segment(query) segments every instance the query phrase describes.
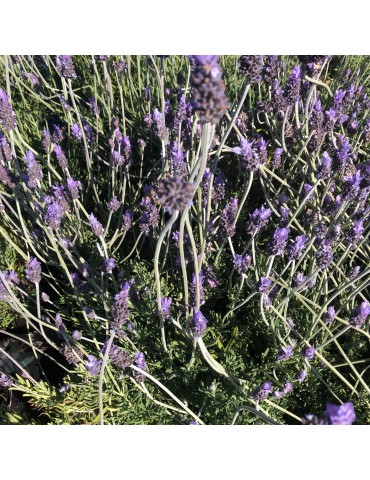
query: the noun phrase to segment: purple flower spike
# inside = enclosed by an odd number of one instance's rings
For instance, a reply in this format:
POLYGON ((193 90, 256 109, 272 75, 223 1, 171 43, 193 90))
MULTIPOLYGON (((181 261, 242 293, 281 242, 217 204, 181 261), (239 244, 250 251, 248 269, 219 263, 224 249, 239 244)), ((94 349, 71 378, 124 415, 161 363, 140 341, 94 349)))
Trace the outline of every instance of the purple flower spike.
POLYGON ((257 284, 256 286, 258 291, 258 292, 266 294, 269 290, 270 289, 272 284, 271 280, 267 277, 261 277, 261 278, 257 284))
POLYGON ((244 255, 244 256, 236 254, 233 261, 235 270, 240 274, 247 273, 251 263, 251 259, 250 255, 244 255))
POLYGON ((169 297, 165 297, 161 298, 161 310, 163 318, 164 319, 169 319, 171 316, 171 311, 172 299, 169 297))
POLYGON ((270 382, 272 381, 266 382, 253 392, 252 393, 252 397, 257 401, 264 401, 272 391, 272 382, 270 382))
POLYGON ((0 124, 5 131, 9 131, 17 127, 17 125, 15 113, 12 109, 12 107, 8 96, 4 90, 0 89, 0 124))
POLYGON ((358 328, 361 328, 364 324, 367 318, 370 314, 370 303, 367 301, 363 301, 360 306, 356 307, 352 312, 349 320, 350 324, 358 328))
POLYGON ((348 402, 339 406, 332 404, 327 403, 326 408, 326 413, 329 418, 329 424, 334 425, 350 425, 354 423, 356 419, 356 415, 354 410, 354 406, 352 402, 348 402))
POLYGON ((91 376, 98 375, 101 369, 102 360, 100 360, 96 359, 96 357, 92 355, 90 355, 89 354, 88 359, 85 363, 85 365, 89 372, 91 376))
POLYGON ((282 361, 287 359, 291 357, 293 353, 293 347, 289 345, 286 347, 282 347, 278 355, 277 359, 278 361, 282 361))
POLYGON ((97 220, 95 216, 91 213, 89 217, 89 219, 90 225, 94 234, 99 237, 100 235, 101 237, 104 233, 104 229, 101 223, 97 220))
POLYGON ((28 280, 33 283, 40 283, 41 279, 41 265, 39 261, 34 257, 32 257, 27 263, 25 273, 28 280))
POLYGON ((115 259, 111 258, 109 258, 104 260, 104 264, 103 269, 105 273, 110 273, 115 268, 116 264, 115 259))
POLYGON ((315 354, 315 348, 312 346, 308 346, 310 347, 304 347, 306 348, 302 349, 301 353, 306 359, 311 360, 314 358, 315 354))
POLYGON ((61 55, 56 57, 56 67, 60 75, 65 78, 77 78, 77 77, 72 60, 72 56, 70 55, 61 55))
POLYGON ((190 329, 192 332, 195 338, 201 338, 204 333, 207 327, 208 320, 204 317, 202 313, 196 308, 194 308, 194 314, 190 325, 190 329))

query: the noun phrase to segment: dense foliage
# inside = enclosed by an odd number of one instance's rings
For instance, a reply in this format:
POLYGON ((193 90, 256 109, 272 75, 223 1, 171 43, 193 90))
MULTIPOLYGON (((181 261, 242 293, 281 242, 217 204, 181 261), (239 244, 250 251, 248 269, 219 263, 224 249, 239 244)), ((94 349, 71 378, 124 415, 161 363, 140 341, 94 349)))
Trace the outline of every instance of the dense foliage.
POLYGON ((370 204, 368 57, 311 56, 76 56, 4 56, 0 58, 0 268, 0 418, 2 423, 49 424, 260 424, 370 423, 369 322, 370 249, 368 244, 370 204))

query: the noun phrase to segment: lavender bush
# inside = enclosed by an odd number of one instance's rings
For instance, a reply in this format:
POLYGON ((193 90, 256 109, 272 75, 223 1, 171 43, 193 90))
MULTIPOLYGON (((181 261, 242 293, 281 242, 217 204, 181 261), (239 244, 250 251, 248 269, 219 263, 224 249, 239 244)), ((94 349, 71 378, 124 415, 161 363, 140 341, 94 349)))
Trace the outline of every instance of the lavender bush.
POLYGON ((0 301, 14 316, 0 330, 0 398, 2 423, 100 424, 336 424, 369 423, 370 379, 367 361, 369 357, 370 277, 368 244, 370 205, 368 58, 359 57, 301 56, 92 56, 5 56, 0 58, 0 234, 9 254, 1 266, 0 301), (5 402, 12 394, 24 408, 15 414, 5 402))

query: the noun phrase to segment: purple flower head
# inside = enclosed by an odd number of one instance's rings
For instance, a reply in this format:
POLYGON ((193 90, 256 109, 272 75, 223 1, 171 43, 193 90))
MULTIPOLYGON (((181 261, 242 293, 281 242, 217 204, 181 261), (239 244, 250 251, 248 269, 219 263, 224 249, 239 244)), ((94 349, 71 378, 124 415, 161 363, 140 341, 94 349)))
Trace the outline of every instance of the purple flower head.
POLYGON ((307 277, 302 274, 304 273, 299 272, 295 278, 294 280, 294 284, 295 286, 299 286, 303 284, 306 281, 307 277))
POLYGON ((31 259, 26 263, 26 267, 25 271, 26 277, 30 282, 35 283, 40 283, 41 279, 41 264, 35 257, 31 257, 31 259))
POLYGON ((9 131, 17 127, 17 125, 15 112, 13 110, 8 96, 4 90, 0 89, 0 124, 4 131, 9 131))
POLYGON ((43 129, 42 136, 42 142, 43 148, 46 154, 50 154, 51 150, 51 136, 49 132, 45 129, 43 129))
POLYGON ((89 216, 89 219, 90 225, 94 234, 99 237, 100 235, 101 237, 104 233, 104 229, 101 223, 97 220, 95 216, 91 213, 89 216))
POLYGON ((245 77, 248 82, 252 84, 261 81, 263 68, 263 57, 256 55, 243 55, 239 57, 239 70, 241 74, 245 77))
POLYGON ((220 216, 219 224, 220 234, 222 238, 232 237, 235 233, 235 226, 234 222, 238 207, 238 199, 233 197, 226 205, 222 212, 220 216))
POLYGON ((153 129, 154 131, 162 141, 166 144, 168 143, 169 133, 169 131, 165 124, 165 115, 156 108, 153 111, 152 119, 153 123, 153 129))
POLYGON ((332 404, 327 403, 326 408, 326 413, 329 418, 329 424, 334 425, 349 425, 353 424, 356 419, 356 415, 354 410, 354 406, 352 402, 348 402, 339 406, 332 404))
POLYGON ((323 179, 325 180, 329 178, 331 174, 331 169, 333 160, 332 159, 326 151, 325 151, 321 159, 321 162, 318 169, 317 176, 318 179, 323 179))
POLYGON ((246 255, 242 256, 242 255, 235 254, 235 256, 233 262, 235 270, 240 274, 247 273, 248 270, 250 266, 251 260, 251 259, 250 255, 246 255))
POLYGON ((266 382, 259 387, 259 388, 252 392, 252 397, 257 401, 264 401, 272 391, 272 382, 270 381, 266 382))
POLYGON ((329 325, 334 321, 336 313, 334 308, 335 307, 332 306, 328 307, 325 317, 325 324, 328 325, 329 325))
POLYGON ((256 285, 257 291, 261 293, 267 294, 272 285, 272 281, 267 277, 261 277, 257 284, 256 285))
POLYGON ((276 148, 274 151, 274 152, 270 161, 270 164, 273 169, 275 169, 279 167, 281 165, 282 161, 282 156, 284 152, 284 149, 282 148, 276 148))
POLYGON ((129 316, 129 295, 130 289, 132 285, 132 282, 128 281, 122 285, 119 293, 115 295, 114 300, 113 311, 113 315, 112 330, 119 331, 124 324, 127 323, 129 316))
POLYGON ((67 183, 68 189, 73 200, 74 199, 78 199, 79 197, 79 191, 83 190, 82 189, 82 186, 80 181, 77 181, 73 179, 70 177, 67 178, 67 183))
POLYGON ((60 225, 63 217, 65 213, 65 210, 61 204, 57 201, 54 201, 48 205, 46 214, 45 215, 45 221, 50 228, 55 228, 55 229, 59 228, 60 225))
POLYGON ((101 368, 102 360, 98 360, 95 356, 89 354, 88 359, 85 363, 85 365, 89 372, 91 376, 98 375, 100 372, 101 368))
POLYGON ((353 248, 361 241, 363 232, 365 230, 363 225, 364 221, 364 219, 360 219, 356 221, 355 221, 352 228, 348 231, 345 238, 346 238, 346 242, 353 248))
POLYGON ((130 228, 132 223, 133 218, 133 214, 130 210, 126 210, 122 218, 122 230, 123 232, 127 232, 130 228))
POLYGON ((29 188, 34 189, 37 187, 37 183, 43 178, 43 174, 40 167, 36 162, 34 154, 29 150, 27 150, 24 158, 27 166, 27 185, 29 188))
POLYGON ((198 56, 200 55, 189 58, 192 64, 192 74, 191 78, 192 94, 191 105, 194 110, 200 117, 201 123, 209 122, 213 124, 217 124, 224 113, 230 106, 225 94, 225 87, 221 78, 222 74, 221 68, 218 62, 218 57, 214 55, 208 55, 198 56))
MULTIPOLYGON (((78 124, 76 123, 74 123, 71 128, 71 132, 72 136, 78 140, 81 140, 82 138, 82 132, 78 124)), ((55 146, 54 149, 55 151, 55 146)))
POLYGON ((317 250, 315 255, 317 264, 320 269, 324 269, 329 267, 333 259, 333 254, 331 246, 329 240, 323 240, 321 244, 319 246, 317 250))
POLYGON ((364 301, 357 307, 351 312, 350 318, 349 320, 350 324, 358 328, 361 328, 370 314, 370 304, 368 301, 364 301))
POLYGON ((111 258, 107 258, 109 259, 105 259, 104 262, 103 271, 106 273, 110 273, 115 268, 116 264, 115 259, 111 258))
POLYGON ((57 144, 53 144, 53 148, 59 164, 62 168, 67 168, 68 166, 68 160, 63 152, 61 147, 57 144))
POLYGON ((204 317, 202 313, 196 308, 194 308, 194 314, 192 320, 190 324, 190 329, 196 339, 202 337, 207 327, 208 320, 204 317))
POLYGON ((287 255, 289 259, 290 260, 295 260, 299 259, 302 255, 305 245, 309 239, 305 235, 301 235, 296 237, 293 244, 288 246, 287 251, 287 255))
POLYGON ((291 357, 293 353, 293 347, 289 345, 286 347, 281 347, 281 349, 279 353, 278 354, 277 359, 278 361, 282 361, 287 359, 291 357))
POLYGON ((258 233, 263 226, 267 225, 269 218, 271 215, 271 209, 262 206, 260 209, 256 209, 251 215, 250 213, 250 218, 248 222, 246 227, 247 229, 247 233, 253 234, 258 233))
POLYGON ((157 193, 158 200, 161 205, 168 209, 182 211, 187 206, 191 205, 194 194, 194 186, 192 183, 188 182, 182 177, 168 177, 163 179, 162 179, 158 186, 157 193))
POLYGON ((114 197, 107 203, 108 209, 111 212, 115 212, 119 210, 121 205, 121 203, 116 199, 118 198, 114 197))
POLYGON ((72 336, 75 340, 79 341, 80 339, 81 341, 82 335, 81 331, 77 330, 74 330, 72 334, 72 336))
POLYGON ((300 67, 296 65, 293 69, 292 73, 288 79, 284 89, 284 97, 288 105, 294 105, 297 100, 298 102, 300 95, 301 73, 300 67))
POLYGON ((10 376, 3 374, 1 374, 0 377, 0 387, 4 388, 8 388, 12 386, 13 384, 13 380, 10 376))
MULTIPOLYGON (((135 352, 135 365, 139 368, 144 371, 147 371, 147 366, 144 353, 140 352, 135 352)), ((143 373, 134 371, 134 376, 136 380, 136 381, 141 382, 145 381, 146 376, 143 373)))
POLYGON ((282 255, 284 252, 289 233, 290 233, 290 228, 277 228, 274 233, 272 238, 268 246, 268 250, 270 255, 282 255))
POLYGON ((309 346, 304 348, 303 348, 301 352, 302 356, 305 356, 303 357, 309 360, 311 360, 314 358, 315 354, 315 349, 313 346, 309 346))
POLYGON ((163 319, 169 319, 171 316, 171 311, 172 299, 169 297, 164 297, 162 298, 161 299, 161 310, 163 319))
POLYGON ((305 380, 307 373, 307 371, 305 370, 301 370, 303 371, 298 372, 296 376, 296 380, 301 383, 305 380))
POLYGON ((71 55, 61 55, 56 57, 56 66, 57 70, 62 77, 67 78, 77 78, 77 75, 75 71, 71 55))
POLYGON ((234 153, 241 156, 244 168, 248 171, 256 171, 259 167, 260 163, 260 159, 255 149, 252 148, 254 144, 254 139, 250 142, 245 138, 241 136, 240 143, 240 147, 235 147, 232 149, 234 153))

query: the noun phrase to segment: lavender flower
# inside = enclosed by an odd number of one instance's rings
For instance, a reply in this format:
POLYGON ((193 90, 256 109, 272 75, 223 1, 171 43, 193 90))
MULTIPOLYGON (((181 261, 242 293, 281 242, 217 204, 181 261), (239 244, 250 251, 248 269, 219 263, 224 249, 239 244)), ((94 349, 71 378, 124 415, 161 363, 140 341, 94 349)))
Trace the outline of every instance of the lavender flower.
POLYGON ((119 332, 122 326, 128 321, 129 315, 129 292, 132 285, 132 282, 127 281, 124 285, 122 285, 119 293, 115 295, 114 299, 113 312, 113 320, 111 328, 116 331, 119 332))
POLYGON ((70 177, 67 178, 67 183, 68 189, 73 200, 74 199, 78 199, 79 197, 79 191, 83 190, 82 189, 82 185, 80 181, 77 181, 73 179, 70 177))
POLYGON ((65 211, 58 201, 54 201, 48 205, 47 211, 45 215, 45 221, 49 227, 56 229, 58 229, 61 223, 63 217, 65 213, 65 211))
POLYGON ((112 363, 118 368, 124 370, 132 364, 132 358, 127 352, 112 344, 109 353, 109 357, 112 363))
POLYGON ((60 101, 62 106, 65 111, 69 112, 71 110, 71 106, 68 103, 63 95, 60 95, 60 101))
POLYGON ((270 255, 282 255, 284 252, 289 233, 290 233, 290 228, 277 228, 274 233, 273 237, 270 242, 268 246, 268 251, 270 255))
POLYGON ((285 86, 284 91, 284 96, 289 106, 290 105, 294 105, 296 101, 298 101, 300 94, 301 72, 299 66, 295 66, 285 86))
POLYGON ((152 124, 153 128, 154 131, 162 141, 166 144, 168 143, 169 133, 169 131, 165 124, 165 118, 164 114, 157 109, 154 109, 152 118, 153 126, 152 124))
POLYGON ((99 361, 94 355, 90 355, 89 354, 88 359, 85 363, 85 365, 90 374, 90 375, 94 376, 99 374, 101 369, 102 362, 101 358, 99 361))
POLYGON ((43 129, 42 136, 42 142, 43 148, 46 154, 49 155, 51 151, 51 143, 52 145, 51 137, 50 133, 45 129, 43 129))
POLYGON ((262 76, 263 64, 263 57, 256 55, 243 55, 239 57, 239 71, 246 79, 250 84, 256 83, 261 81, 262 76))
MULTIPOLYGON (((135 365, 139 368, 144 371, 147 371, 147 366, 144 353, 140 352, 135 352, 135 365)), ((145 374, 144 374, 140 372, 134 371, 134 376, 137 382, 143 382, 146 378, 145 374)))
POLYGON ((158 186, 157 193, 158 200, 161 205, 168 209, 182 211, 187 206, 191 205, 194 194, 194 187, 192 183, 188 182, 183 177, 168 177, 163 179, 162 179, 158 186))
POLYGON ((296 237, 293 244, 288 246, 287 249, 287 255, 289 260, 296 260, 300 258, 302 256, 305 245, 309 239, 305 235, 301 235, 296 237))
POLYGON ((318 248, 315 255, 317 264, 320 269, 324 269, 329 267, 333 259, 333 254, 329 240, 323 240, 321 244, 318 248))
POLYGON ((56 66, 57 70, 62 77, 67 78, 74 79, 72 78, 77 78, 77 75, 75 71, 71 55, 61 55, 56 57, 56 66))
POLYGON ((97 220, 95 216, 91 213, 89 216, 89 219, 90 225, 94 234, 99 237, 100 235, 101 237, 104 233, 104 229, 101 223, 97 220))
POLYGON ((279 353, 278 352, 277 360, 279 361, 283 361, 291 357, 293 353, 293 347, 289 345, 286 347, 281 347, 281 349, 279 353))
POLYGON ((364 220, 362 219, 358 219, 360 220, 355 221, 352 228, 348 231, 345 238, 346 238, 346 242, 350 245, 352 249, 361 241, 363 232, 364 232, 364 225, 363 227, 364 220))
POLYGON ((330 307, 329 306, 325 315, 325 324, 328 325, 329 325, 334 321, 336 313, 334 308, 335 307, 331 306, 330 307))
POLYGON ((229 202, 227 203, 220 216, 220 224, 219 228, 220 234, 222 238, 231 237, 235 234, 235 218, 238 208, 238 198, 231 198, 229 202))
POLYGON ((269 55, 265 57, 265 59, 263 69, 263 79, 267 84, 271 85, 273 81, 277 78, 278 74, 278 57, 275 55, 269 55))
POLYGON ((68 160, 65 155, 61 148, 58 144, 54 144, 53 146, 54 152, 57 158, 59 165, 64 169, 68 167, 68 160))
POLYGON ((305 380, 307 373, 307 371, 305 370, 301 370, 303 371, 298 372, 296 376, 296 380, 301 383, 305 380))
POLYGON ((10 376, 3 374, 1 374, 0 377, 0 387, 4 388, 8 388, 12 386, 13 384, 13 380, 10 376))
POLYGON ((172 299, 169 297, 164 297, 162 298, 161 299, 161 310, 163 319, 167 319, 171 318, 171 311, 172 299))
POLYGON ((74 330, 72 333, 72 337, 76 340, 78 341, 81 340, 82 336, 82 332, 78 330, 74 330))
POLYGON ((260 401, 261 402, 265 400, 271 392, 272 390, 272 382, 270 381, 266 382, 253 392, 252 391, 252 396, 256 401, 260 401))
POLYGON ((9 131, 17 127, 17 125, 15 112, 13 110, 8 96, 4 90, 0 88, 0 124, 5 131, 9 131))
POLYGON ((111 258, 109 258, 104 260, 104 265, 103 269, 105 273, 109 273, 115 268, 116 264, 115 259, 111 258))
MULTIPOLYGON (((130 228, 132 223, 133 215, 131 211, 130 210, 126 210, 122 218, 122 230, 123 232, 127 232, 130 228)), ((158 217, 158 213, 154 206, 153 206, 157 215, 158 217)), ((153 218, 151 221, 153 226, 154 226, 154 223, 153 218)))
POLYGON ((248 142, 247 138, 241 137, 240 142, 240 147, 235 147, 232 149, 234 153, 241 156, 244 168, 248 171, 254 171, 258 170, 260 163, 260 159, 255 149, 253 149, 254 141, 248 142))
POLYGON ((29 150, 27 150, 24 158, 26 162, 27 168, 27 186, 32 189, 35 189, 37 186, 37 182, 41 181, 42 177, 43 179, 43 174, 40 167, 35 160, 35 157, 33 153, 29 150))
POLYGON ((329 419, 329 424, 334 425, 349 425, 353 424, 356 419, 356 415, 354 410, 354 406, 352 402, 348 402, 339 406, 332 404, 327 403, 326 407, 326 413, 329 419))
POLYGON ((202 337, 207 327, 208 320, 204 317, 200 310, 195 307, 193 316, 192 320, 190 324, 190 329, 196 339, 202 337))
POLYGON ((250 266, 251 260, 251 259, 250 255, 246 255, 242 256, 242 255, 235 254, 235 256, 233 262, 235 270, 240 274, 247 273, 248 270, 250 266))
POLYGON ((250 218, 246 226, 247 233, 254 234, 258 233, 261 229, 263 227, 267 224, 271 215, 271 209, 262 206, 260 209, 256 209, 251 215, 250 213, 250 218))
POLYGON ((107 203, 108 209, 109 211, 113 213, 120 209, 121 203, 116 199, 118 198, 114 197, 107 203))
POLYGON ((26 267, 25 271, 26 277, 30 282, 35 283, 40 283, 41 279, 41 265, 39 261, 34 257, 30 257, 32 258, 26 263, 26 267))
MULTIPOLYGON (((80 141, 82 138, 82 132, 78 124, 76 123, 74 123, 71 128, 71 133, 74 138, 80 141)), ((55 148, 54 149, 55 151, 55 148)))
POLYGON ((258 292, 265 294, 267 294, 272 285, 272 281, 267 277, 261 277, 259 281, 257 282, 256 287, 258 292))
POLYGON ((191 103, 193 108, 199 115, 202 123, 209 122, 216 125, 224 113, 230 106, 225 94, 225 86, 221 79, 222 75, 221 67, 218 62, 218 57, 214 55, 198 55, 191 58, 193 65, 191 80, 192 92, 193 93, 191 103))
POLYGON ((67 362, 71 365, 77 365, 80 361, 83 356, 83 353, 77 348, 73 348, 65 343, 64 342, 59 350, 59 351, 65 358, 67 362))
POLYGON ((276 148, 274 151, 274 152, 270 161, 270 166, 274 169, 279 168, 282 162, 282 156, 284 152, 284 149, 282 148, 276 148))
POLYGON ((350 324, 358 328, 361 328, 364 324, 367 318, 370 314, 370 304, 368 301, 364 301, 357 307, 351 312, 350 318, 349 320, 350 324))
POLYGON ((311 360, 314 358, 315 354, 315 349, 313 346, 309 346, 302 349, 301 353, 303 357, 309 360, 311 360))

